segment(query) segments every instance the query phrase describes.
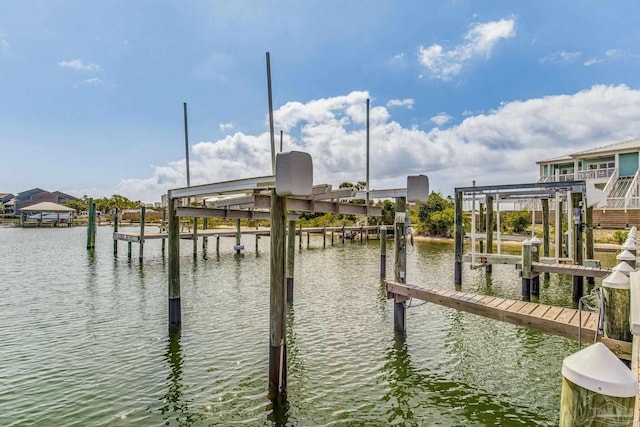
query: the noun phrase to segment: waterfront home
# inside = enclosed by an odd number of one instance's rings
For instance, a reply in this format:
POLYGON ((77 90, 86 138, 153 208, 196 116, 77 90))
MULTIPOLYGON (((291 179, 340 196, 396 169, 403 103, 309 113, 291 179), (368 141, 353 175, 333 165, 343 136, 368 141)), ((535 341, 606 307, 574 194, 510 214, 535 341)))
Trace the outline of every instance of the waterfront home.
POLYGON ((538 161, 540 176, 538 182, 558 182, 580 180, 591 182, 598 188, 603 190, 607 199, 606 215, 610 218, 606 221, 595 212, 594 222, 612 222, 612 226, 625 226, 630 223, 637 226, 640 221, 640 137, 626 140, 552 158, 538 161))
POLYGON ((33 188, 33 189, 21 192, 15 196, 14 207, 14 213, 19 213, 22 208, 41 202, 50 202, 58 204, 63 204, 76 199, 76 197, 57 191, 51 192, 38 188, 33 188))

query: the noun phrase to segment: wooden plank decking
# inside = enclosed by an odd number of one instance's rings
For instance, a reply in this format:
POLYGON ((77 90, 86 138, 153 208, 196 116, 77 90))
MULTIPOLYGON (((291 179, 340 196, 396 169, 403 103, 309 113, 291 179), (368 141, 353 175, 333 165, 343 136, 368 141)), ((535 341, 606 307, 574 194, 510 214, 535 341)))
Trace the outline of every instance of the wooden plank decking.
POLYGON ((554 264, 532 263, 532 271, 541 273, 544 272, 577 276, 592 277, 605 277, 611 274, 612 270, 608 268, 594 267, 580 265, 566 264, 554 264))
MULTIPOLYGON (((576 309, 564 308, 530 302, 514 300, 457 291, 431 288, 423 288, 416 285, 387 281, 387 291, 402 296, 414 298, 501 321, 535 329, 577 340, 579 333, 580 317, 576 309)), ((582 326, 581 334, 583 343, 593 343, 595 339, 598 319, 597 313, 583 311, 581 320, 582 326)), ((597 339, 602 342, 620 358, 631 360, 631 344, 624 342, 603 338, 597 339)))

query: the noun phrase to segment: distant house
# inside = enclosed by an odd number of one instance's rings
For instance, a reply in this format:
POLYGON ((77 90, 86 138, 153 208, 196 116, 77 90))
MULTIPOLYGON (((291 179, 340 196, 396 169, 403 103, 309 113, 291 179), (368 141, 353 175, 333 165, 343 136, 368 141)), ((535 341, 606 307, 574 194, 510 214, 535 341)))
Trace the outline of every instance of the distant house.
POLYGON ((614 209, 640 209, 640 138, 635 138, 549 159, 537 161, 540 171, 540 177, 538 182, 558 182, 578 180, 590 181, 598 188, 603 190, 607 199, 607 210, 614 209))
POLYGON ((76 198, 67 194, 56 191, 57 192, 50 192, 39 188, 35 188, 17 194, 14 199, 14 212, 18 213, 21 209, 40 202, 50 202, 60 204, 64 204, 71 200, 75 200, 76 198))
POLYGON ((9 202, 14 198, 14 195, 10 193, 0 193, 0 205, 2 205, 0 208, 0 214, 12 215, 13 213, 13 205, 12 203, 9 210, 8 206, 9 202))

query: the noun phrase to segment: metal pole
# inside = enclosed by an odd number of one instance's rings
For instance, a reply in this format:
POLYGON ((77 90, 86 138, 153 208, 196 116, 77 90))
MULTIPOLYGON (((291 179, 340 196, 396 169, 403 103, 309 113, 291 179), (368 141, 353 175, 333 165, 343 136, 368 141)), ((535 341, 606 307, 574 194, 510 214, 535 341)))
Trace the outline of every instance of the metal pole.
POLYGON ((371 99, 367 98, 366 103, 366 207, 365 226, 368 226, 369 212, 369 201, 370 179, 370 141, 370 124, 369 116, 370 104, 370 100, 371 99))
POLYGON ((283 130, 281 130, 280 133, 280 152, 284 151, 283 150, 283 130))
POLYGON ((185 142, 186 164, 186 169, 187 187, 190 187, 190 179, 189 158, 188 135, 188 131, 187 108, 187 103, 185 102, 183 103, 184 119, 185 142))
POLYGON ((272 168, 272 173, 275 174, 275 150, 274 131, 273 112, 272 93, 271 78, 270 57, 270 53, 266 51, 267 84, 268 88, 269 119, 270 131, 271 152, 272 168))

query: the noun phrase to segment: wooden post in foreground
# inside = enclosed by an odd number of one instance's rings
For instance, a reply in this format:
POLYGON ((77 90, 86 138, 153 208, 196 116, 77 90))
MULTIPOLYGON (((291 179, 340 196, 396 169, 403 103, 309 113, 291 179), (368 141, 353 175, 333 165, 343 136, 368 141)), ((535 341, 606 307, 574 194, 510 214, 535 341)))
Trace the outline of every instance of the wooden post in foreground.
MULTIPOLYGON (((160 231, 162 233, 167 232, 168 234, 167 217, 167 208, 163 208, 162 213, 162 217, 160 231)), ((166 239, 162 237, 161 242, 161 254, 163 258, 165 257, 166 247, 166 239)))
POLYGON ((604 300, 604 334, 608 338, 630 342, 632 341, 632 336, 630 328, 631 302, 630 278, 622 272, 618 271, 614 272, 602 280, 602 289, 604 300))
POLYGON ((381 280, 386 280, 386 252, 387 228, 384 224, 380 228, 380 276, 381 280))
POLYGON ((463 245, 463 240, 464 236, 463 233, 464 228, 463 223, 463 195, 462 191, 456 191, 455 196, 455 245, 454 243, 455 251, 454 276, 454 283, 457 289, 461 288, 462 278, 462 267, 463 245))
MULTIPOLYGON (((395 240, 395 257, 394 276, 396 282, 402 283, 406 283, 406 238, 405 234, 406 208, 406 197, 396 197, 395 232, 394 236, 395 240)), ((394 328, 395 332, 401 335, 406 335, 406 297, 397 295, 394 295, 394 328)))
POLYGON ((286 328, 286 309, 285 302, 286 298, 285 275, 285 226, 286 222, 285 209, 285 199, 277 195, 274 188, 271 192, 271 228, 270 233, 271 237, 270 256, 270 341, 268 399, 280 401, 286 396, 287 380, 287 373, 286 328))
POLYGON ((169 227, 168 238, 168 304, 169 329, 176 329, 181 327, 181 311, 180 288, 180 247, 179 224, 179 219, 176 214, 175 205, 175 199, 168 197, 168 223, 169 227))
MULTIPOLYGON (((113 232, 116 233, 118 232, 119 222, 119 209, 115 208, 114 216, 113 221, 113 232)), ((114 257, 115 256, 117 256, 118 250, 118 243, 117 239, 114 239, 113 250, 114 257)))
POLYGON ((146 212, 146 207, 142 205, 141 209, 140 226, 140 230, 139 253, 139 262, 141 263, 143 262, 144 246, 144 234, 145 230, 146 212))
POLYGON ((294 274, 295 248, 296 220, 290 220, 288 225, 287 242, 286 271, 286 288, 287 302, 292 302, 293 300, 294 274))
POLYGON ((204 231, 208 229, 208 218, 204 216, 203 221, 203 231, 202 244, 202 248, 203 254, 207 255, 206 254, 207 249, 208 245, 208 238, 204 232, 204 231))

